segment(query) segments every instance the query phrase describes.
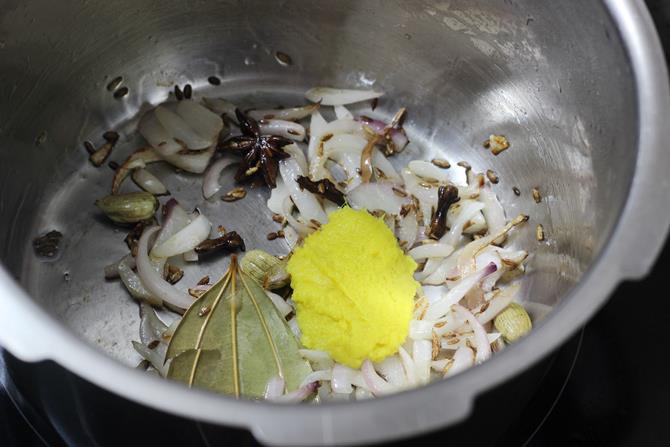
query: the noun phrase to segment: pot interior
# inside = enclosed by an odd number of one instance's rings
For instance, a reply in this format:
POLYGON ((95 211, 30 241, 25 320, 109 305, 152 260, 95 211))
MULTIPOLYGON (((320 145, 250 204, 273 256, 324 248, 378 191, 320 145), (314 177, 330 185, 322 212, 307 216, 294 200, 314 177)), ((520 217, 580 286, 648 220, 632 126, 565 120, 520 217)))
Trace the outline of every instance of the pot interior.
MULTIPOLYGON (((133 133, 141 111, 168 98, 175 84, 191 83, 197 96, 220 96, 249 107, 305 104, 303 92, 316 85, 383 89, 386 93, 375 113, 389 118, 401 105, 408 108, 406 126, 412 145, 392 162, 399 168, 412 159, 446 158, 464 176, 456 161, 466 161, 479 173, 492 168, 501 180, 494 188, 510 218, 521 212, 531 216, 528 224, 514 233, 513 243, 531 253, 521 292, 532 313, 541 316, 560 303, 603 249, 624 205, 634 171, 638 131, 635 87, 629 63, 616 29, 600 2, 395 1, 187 2, 170 0, 157 3, 147 1, 91 2, 2 1, 0 25, 0 259, 39 304, 87 342, 132 367, 140 360, 129 341, 138 338, 139 308, 120 283, 103 280, 103 267, 127 253, 124 230, 110 224, 92 204, 109 193, 113 172, 105 165, 97 169, 88 162, 83 140, 101 143, 102 132, 113 129, 122 135, 110 159, 120 162, 143 142, 133 133), (64 234, 60 255, 48 262, 35 256, 31 239, 54 228, 64 234), (491 133, 507 135, 512 147, 496 157, 481 147, 491 133), (119 75, 130 93, 117 100, 105 86, 119 75), (276 50, 291 56, 291 66, 277 63, 276 50), (542 223, 547 240, 538 243, 534 231, 542 223), (544 199, 536 205, 530 193, 537 186, 544 199), (221 86, 209 85, 208 76, 220 77, 221 86)), ((268 194, 264 188, 252 189, 244 200, 233 203, 203 201, 200 176, 174 172, 169 165, 151 168, 181 203, 202 209, 214 224, 240 232, 249 247, 263 248, 276 254, 288 252, 283 240, 267 241, 266 234, 277 229, 265 204, 268 194)), ((187 268, 180 288, 195 284, 205 273, 215 278, 224 273, 228 258, 220 257, 187 268)), ((368 113, 370 105, 364 102, 351 109, 368 113)), ((234 185, 224 174, 222 191, 234 185)), ((135 189, 129 180, 123 188, 135 189)))

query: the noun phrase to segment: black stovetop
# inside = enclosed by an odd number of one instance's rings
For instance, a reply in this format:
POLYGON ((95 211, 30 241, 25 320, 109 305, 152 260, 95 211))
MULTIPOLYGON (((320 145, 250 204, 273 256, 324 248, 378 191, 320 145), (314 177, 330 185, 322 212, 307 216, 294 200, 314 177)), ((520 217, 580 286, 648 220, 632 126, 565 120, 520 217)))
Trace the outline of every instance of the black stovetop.
MULTIPOLYGON (((545 377, 538 393, 529 403, 501 445, 524 445, 529 447, 562 446, 635 446, 670 445, 670 430, 666 425, 670 419, 670 405, 667 401, 670 396, 670 361, 665 351, 666 343, 664 339, 666 322, 670 320, 670 301, 659 291, 664 290, 666 275, 670 266, 670 242, 665 248, 652 274, 644 281, 622 285, 606 305, 587 326, 558 351, 550 373, 545 377)), ((24 415, 16 404, 0 386, 0 446, 13 447, 43 447, 46 443, 33 427, 29 415, 24 415)), ((670 0, 647 0, 668 58, 670 47, 670 0)), ((429 444, 450 442, 438 433, 422 437, 421 441, 429 444)), ((0 380, 4 375, 0 363, 0 380)))

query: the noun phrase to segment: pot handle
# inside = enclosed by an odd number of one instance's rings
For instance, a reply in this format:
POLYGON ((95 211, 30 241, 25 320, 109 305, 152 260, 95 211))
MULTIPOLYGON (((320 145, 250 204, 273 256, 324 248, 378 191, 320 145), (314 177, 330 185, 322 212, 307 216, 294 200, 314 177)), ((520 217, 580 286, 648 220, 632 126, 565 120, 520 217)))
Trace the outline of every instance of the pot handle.
POLYGON ((377 443, 388 440, 401 438, 436 429, 462 421, 471 413, 473 399, 472 394, 452 391, 446 395, 438 387, 434 387, 435 392, 429 400, 413 392, 360 402, 356 406, 332 404, 329 408, 323 406, 316 411, 302 407, 298 413, 295 407, 286 412, 273 413, 271 417, 260 418, 249 427, 253 435, 257 440, 266 445, 283 446, 342 445, 366 443, 377 443))
POLYGON ((61 328, 50 319, 44 312, 19 286, 2 265, 0 265, 0 345, 9 351, 15 356, 23 361, 34 362, 54 358, 55 347, 61 328))

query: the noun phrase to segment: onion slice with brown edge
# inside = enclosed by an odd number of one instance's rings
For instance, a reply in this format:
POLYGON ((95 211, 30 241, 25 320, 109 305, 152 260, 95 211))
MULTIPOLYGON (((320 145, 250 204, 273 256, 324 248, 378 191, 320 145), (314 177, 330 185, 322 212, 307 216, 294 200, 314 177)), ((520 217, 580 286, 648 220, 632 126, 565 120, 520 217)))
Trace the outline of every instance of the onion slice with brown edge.
POLYGON ((276 135, 296 141, 304 141, 306 134, 306 129, 300 124, 286 120, 274 119, 266 120, 264 119, 259 121, 259 128, 262 135, 276 135))
POLYGON ((216 145, 214 144, 208 149, 195 152, 188 151, 185 153, 180 153, 162 156, 163 159, 174 166, 187 172, 199 174, 205 171, 216 149, 216 145))
POLYGON ((476 352, 476 358, 475 356, 476 363, 480 363, 491 357, 491 351, 490 344, 485 330, 481 324, 473 314, 463 306, 457 304, 453 306, 453 308, 456 314, 467 321, 474 333, 474 341, 476 352))
POLYGON ((257 120, 267 119, 274 119, 292 121, 300 120, 309 116, 320 107, 320 104, 316 103, 303 106, 281 109, 265 109, 251 110, 247 112, 247 115, 257 120))
POLYGON ((185 310, 194 302, 194 298, 171 285, 161 277, 159 273, 155 270, 149 258, 148 251, 149 239, 161 228, 157 226, 145 229, 138 243, 138 251, 136 259, 138 274, 144 286, 151 294, 176 308, 185 310))
POLYGON ((327 106, 345 105, 369 100, 383 96, 384 92, 378 92, 370 90, 341 89, 325 87, 316 87, 308 90, 305 94, 306 99, 312 102, 327 106))
POLYGON ((486 267, 463 278, 452 288, 444 295, 439 299, 430 304, 425 314, 424 319, 431 320, 435 320, 446 314, 452 306, 457 303, 465 296, 467 292, 478 284, 483 278, 497 270, 496 264, 490 262, 486 267))
POLYGON ((443 377, 449 377, 454 375, 474 365, 475 357, 473 351, 468 347, 460 347, 455 351, 453 358, 453 362, 443 377))
POLYGON ((161 157, 150 147, 141 147, 131 154, 116 171, 113 178, 111 192, 112 194, 116 194, 126 177, 130 174, 133 169, 144 168, 147 164, 159 161, 161 161, 161 157))
POLYGON ((476 266, 475 257, 479 252, 518 225, 522 224, 528 220, 528 215, 520 214, 504 226, 500 231, 475 240, 466 245, 461 252, 458 258, 457 267, 460 275, 465 275, 475 270, 476 266))
POLYGON ((383 139, 387 138, 392 129, 396 128, 403 119, 406 113, 406 109, 403 107, 398 110, 391 121, 382 134, 376 133, 370 137, 367 144, 363 150, 361 156, 360 168, 361 172, 361 177, 364 183, 369 182, 373 174, 372 163, 372 156, 375 145, 379 143, 383 139))

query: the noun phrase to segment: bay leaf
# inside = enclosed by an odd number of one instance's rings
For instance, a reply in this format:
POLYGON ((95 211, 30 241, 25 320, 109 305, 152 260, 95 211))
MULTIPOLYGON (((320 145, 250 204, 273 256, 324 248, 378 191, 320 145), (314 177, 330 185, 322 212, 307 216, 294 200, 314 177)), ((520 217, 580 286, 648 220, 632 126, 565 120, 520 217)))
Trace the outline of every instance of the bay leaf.
POLYGON ((168 377, 185 383, 190 386, 196 386, 231 395, 255 398, 262 397, 269 379, 278 375, 284 379, 287 393, 297 389, 302 381, 311 371, 310 365, 299 353, 300 345, 287 323, 260 285, 252 278, 240 270, 236 257, 232 257, 228 272, 187 310, 172 337, 167 352, 167 358, 172 359, 168 372, 168 377))

